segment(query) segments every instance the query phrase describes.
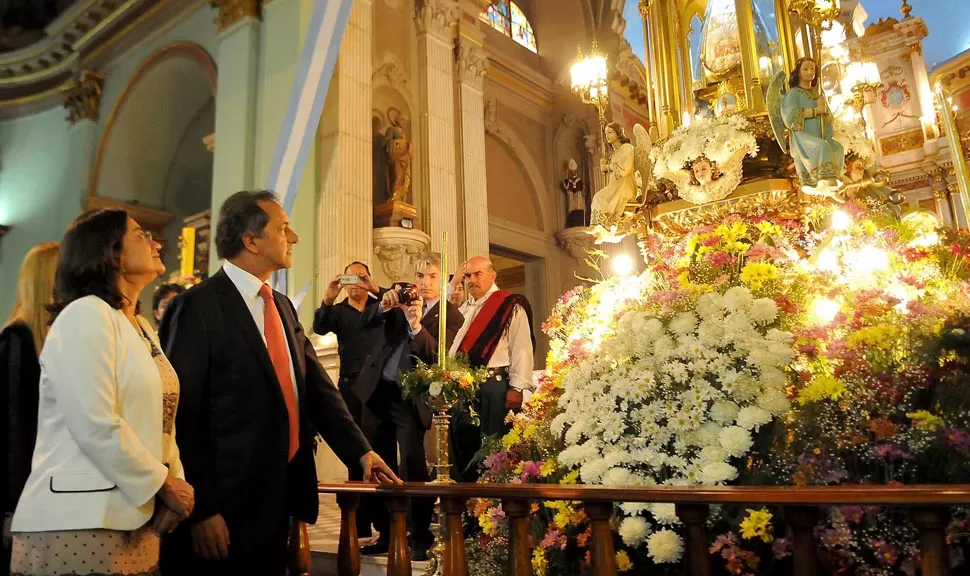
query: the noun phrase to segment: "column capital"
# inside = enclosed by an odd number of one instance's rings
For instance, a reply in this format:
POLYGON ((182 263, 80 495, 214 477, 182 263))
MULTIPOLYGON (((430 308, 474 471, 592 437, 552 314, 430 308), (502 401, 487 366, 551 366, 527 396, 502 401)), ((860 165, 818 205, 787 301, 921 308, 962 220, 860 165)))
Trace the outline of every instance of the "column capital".
POLYGON ((102 91, 104 76, 91 71, 83 71, 62 91, 62 103, 68 113, 67 121, 72 125, 85 120, 97 121, 102 91))
POLYGON ((210 5, 219 10, 215 20, 219 34, 223 32, 237 23, 248 17, 259 19, 260 15, 260 5, 268 3, 270 0, 223 0, 210 0, 210 5))
POLYGON ((417 0, 415 7, 415 18, 419 34, 430 34, 450 43, 454 40, 456 27, 460 18, 461 10, 459 2, 455 0, 417 0))
POLYGON ((456 62, 458 74, 461 81, 471 85, 480 90, 483 88, 483 81, 489 65, 488 57, 484 49, 481 45, 462 37, 456 45, 456 62))

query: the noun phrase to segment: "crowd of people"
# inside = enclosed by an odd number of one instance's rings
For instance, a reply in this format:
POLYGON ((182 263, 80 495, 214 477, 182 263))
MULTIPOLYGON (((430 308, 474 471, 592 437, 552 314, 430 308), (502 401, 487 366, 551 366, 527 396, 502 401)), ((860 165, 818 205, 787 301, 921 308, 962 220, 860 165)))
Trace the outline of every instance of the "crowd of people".
MULTIPOLYGON (((430 480, 424 437, 432 419, 427 405, 402 398, 401 379, 418 361, 437 362, 439 337, 446 337, 449 355, 465 354, 473 364, 488 367, 490 376, 476 400, 481 425, 471 426, 465 406, 454 411, 451 450, 455 479, 476 480, 475 456, 485 436, 503 434, 507 411, 520 409, 524 392, 531 389, 534 346, 531 308, 524 297, 498 289, 494 267, 486 257, 472 257, 452 275, 442 303, 440 256, 428 252, 416 262, 414 282, 378 288, 366 263, 352 262, 330 283, 312 324, 315 332, 336 334, 341 369, 335 386, 322 368, 289 299, 269 286, 271 274, 292 266, 292 252, 299 238, 273 191, 243 191, 230 196, 220 209, 214 245, 223 267, 196 287, 161 285, 151 298, 154 326, 139 313, 140 294, 165 271, 156 240, 122 209, 87 211, 71 224, 61 241, 41 244, 28 253, 21 268, 13 313, 0 334, 0 390, 6 405, 0 413, 0 443, 7 452, 0 475, 3 486, 3 565, 19 576, 202 574, 284 574, 291 521, 316 522, 319 506, 314 455, 318 434, 349 469, 349 479, 393 483, 430 480), (439 335, 440 306, 447 306, 447 334, 439 335)), ((388 552, 389 520, 381 500, 363 502, 357 528, 359 536, 379 536, 361 551, 367 555, 388 552)), ((433 501, 417 498, 410 504, 409 529, 413 558, 425 559, 432 542, 433 501)))

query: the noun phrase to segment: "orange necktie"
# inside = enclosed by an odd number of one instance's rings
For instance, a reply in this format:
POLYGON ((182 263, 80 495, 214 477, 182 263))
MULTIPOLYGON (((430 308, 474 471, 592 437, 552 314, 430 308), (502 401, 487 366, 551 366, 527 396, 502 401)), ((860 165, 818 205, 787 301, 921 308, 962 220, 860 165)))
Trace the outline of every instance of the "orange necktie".
POLYGON ((264 331, 268 352, 281 388, 289 419, 289 449, 288 458, 291 462, 299 447, 299 419, 294 390, 292 385, 286 339, 282 330, 282 322, 275 304, 271 288, 267 284, 263 284, 259 291, 259 295, 264 301, 264 331))

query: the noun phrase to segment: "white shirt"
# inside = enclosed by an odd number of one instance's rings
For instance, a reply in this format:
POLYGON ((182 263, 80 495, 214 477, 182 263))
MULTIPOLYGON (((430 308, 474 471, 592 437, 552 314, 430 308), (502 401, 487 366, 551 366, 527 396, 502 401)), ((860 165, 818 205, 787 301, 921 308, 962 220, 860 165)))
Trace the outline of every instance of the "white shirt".
MULTIPOLYGON (((266 343, 264 324, 264 301, 258 293, 264 283, 253 275, 226 260, 223 265, 223 269, 241 295, 255 322, 265 345, 266 343)), ((291 384, 294 390, 295 400, 299 402, 299 393, 296 383, 294 367, 289 345, 287 341, 287 351, 291 384)), ((280 326, 285 339, 287 337, 285 328, 280 315, 280 326)))
MULTIPOLYGON (((509 367, 510 387, 523 391, 533 389, 532 374, 534 363, 534 354, 528 318, 521 306, 515 305, 508 329, 504 332, 486 367, 492 368, 509 367)), ((449 352, 449 356, 455 356, 461 343, 485 301, 500 288, 495 283, 492 287, 480 300, 470 300, 463 304, 461 308, 465 320, 455 339, 449 352)))

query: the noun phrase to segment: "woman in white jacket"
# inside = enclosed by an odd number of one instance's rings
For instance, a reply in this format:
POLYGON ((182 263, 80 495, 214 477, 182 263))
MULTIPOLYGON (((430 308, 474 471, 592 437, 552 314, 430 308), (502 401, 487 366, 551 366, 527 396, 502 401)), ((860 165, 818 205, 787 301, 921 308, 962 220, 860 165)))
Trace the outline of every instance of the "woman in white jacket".
POLYGON ((160 245, 123 210, 99 210, 83 214, 70 226, 62 241, 51 309, 54 320, 40 357, 41 370, 38 430, 30 475, 14 514, 11 574, 28 576, 61 576, 77 574, 148 575, 158 572, 160 534, 170 531, 193 511, 194 490, 186 483, 174 438, 174 421, 178 398, 178 381, 148 323, 134 313, 141 290, 165 270, 158 255, 160 245))

